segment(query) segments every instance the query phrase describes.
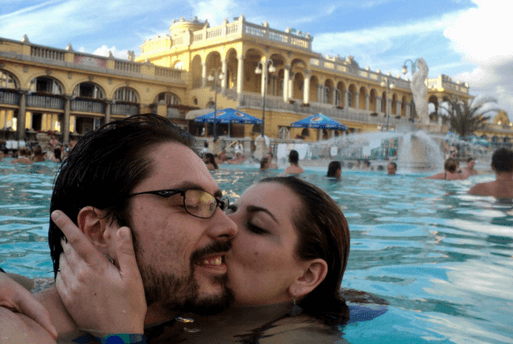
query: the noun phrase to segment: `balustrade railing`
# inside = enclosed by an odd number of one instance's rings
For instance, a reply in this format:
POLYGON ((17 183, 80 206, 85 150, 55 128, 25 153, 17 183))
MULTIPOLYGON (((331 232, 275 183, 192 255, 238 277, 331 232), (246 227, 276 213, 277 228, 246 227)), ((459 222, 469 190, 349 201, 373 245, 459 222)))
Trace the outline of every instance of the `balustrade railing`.
POLYGON ((182 80, 181 79, 182 73, 186 72, 184 71, 160 67, 156 66, 155 69, 155 75, 159 77, 182 80))
MULTIPOLYGON (((295 100, 295 104, 287 103, 277 97, 266 97, 266 109, 271 109, 288 111, 308 115, 322 113, 335 119, 355 121, 353 122, 370 123, 380 125, 386 125, 386 117, 382 114, 378 114, 378 116, 371 116, 371 111, 353 109, 353 108, 345 109, 340 109, 333 107, 329 104, 312 103, 308 106, 302 106, 299 100, 295 100)), ((242 100, 238 103, 242 106, 257 109, 261 109, 263 104, 262 96, 256 95, 246 94, 243 95, 242 100)), ((395 118, 398 117, 392 114, 388 121, 389 127, 403 124, 408 122, 405 117, 395 118)))
POLYGON ((44 95, 28 95, 27 100, 27 106, 30 107, 48 108, 53 109, 64 109, 64 99, 58 96, 44 95))
POLYGON ((58 50, 49 48, 33 46, 31 48, 31 56, 47 59, 62 61, 66 60, 65 59, 65 52, 63 51, 58 50))
POLYGON ((92 100, 76 99, 71 101, 71 111, 89 112, 96 113, 105 113, 105 103, 98 101, 92 100))
POLYGON ((140 64, 129 62, 119 61, 115 61, 115 69, 117 70, 134 73, 140 73, 140 64))
POLYGON ((18 93, 0 90, 0 103, 3 104, 15 105, 19 105, 20 101, 20 94, 18 93))
POLYGON ((138 115, 139 113, 139 105, 137 104, 132 104, 116 103, 111 106, 111 114, 118 115, 124 115, 129 116, 138 115))

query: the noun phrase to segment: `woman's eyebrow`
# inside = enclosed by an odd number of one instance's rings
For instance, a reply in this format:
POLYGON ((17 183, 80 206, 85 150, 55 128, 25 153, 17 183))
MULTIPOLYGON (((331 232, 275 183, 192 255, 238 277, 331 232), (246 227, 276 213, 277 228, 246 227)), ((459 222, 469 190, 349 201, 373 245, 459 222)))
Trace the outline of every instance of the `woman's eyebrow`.
POLYGON ((261 212, 267 213, 274 221, 275 222, 279 224, 279 222, 276 218, 270 211, 265 208, 260 207, 251 205, 250 205, 246 207, 246 211, 250 213, 261 212))

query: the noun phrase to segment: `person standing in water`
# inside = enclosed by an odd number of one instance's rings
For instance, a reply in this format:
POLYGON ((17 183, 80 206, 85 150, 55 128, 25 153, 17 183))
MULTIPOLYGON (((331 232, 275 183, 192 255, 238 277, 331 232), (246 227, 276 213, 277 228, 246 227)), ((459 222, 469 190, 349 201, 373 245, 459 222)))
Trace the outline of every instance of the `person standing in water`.
POLYGON ((298 175, 302 173, 304 173, 304 169, 300 167, 298 163, 299 159, 299 155, 297 151, 295 150, 291 150, 289 154, 289 160, 290 166, 287 167, 284 172, 286 174, 291 174, 298 175))
POLYGON ((513 151, 506 148, 500 148, 493 153, 491 167, 496 175, 496 180, 491 182, 481 183, 477 184, 470 189, 468 193, 472 195, 489 196, 500 198, 513 199, 513 151))

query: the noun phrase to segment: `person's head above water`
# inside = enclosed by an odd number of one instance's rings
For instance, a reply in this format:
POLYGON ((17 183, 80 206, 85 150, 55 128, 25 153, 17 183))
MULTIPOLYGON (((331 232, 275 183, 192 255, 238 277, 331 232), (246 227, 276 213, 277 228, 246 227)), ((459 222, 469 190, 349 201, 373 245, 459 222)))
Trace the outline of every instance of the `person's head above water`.
POLYGON ((328 177, 340 179, 341 175, 342 169, 341 163, 338 161, 331 161, 328 167, 327 176, 328 177))
POLYGON ((226 255, 229 278, 229 285, 234 291, 236 303, 240 305, 261 305, 291 301, 295 298, 306 313, 314 315, 331 310, 339 314, 342 307, 339 291, 348 260, 350 245, 350 235, 347 222, 339 206, 322 190, 312 184, 295 177, 271 177, 262 180, 245 191, 231 211, 230 218, 237 224, 239 231, 233 242, 232 248, 226 255))
POLYGON ((492 156, 492 160, 491 165, 493 169, 497 172, 502 173, 509 173, 513 172, 513 150, 506 148, 501 148, 496 150, 492 156))
POLYGON ((388 175, 395 175, 397 170, 397 164, 394 162, 390 162, 387 167, 387 171, 388 175))
POLYGON ((289 163, 296 165, 298 164, 299 159, 299 155, 297 151, 295 150, 291 150, 289 154, 289 163))
MULTIPOLYGON (((224 307, 230 300, 230 294, 226 287, 226 266, 222 259, 237 231, 235 224, 217 207, 223 208, 227 204, 221 200, 221 192, 199 156, 192 150, 193 138, 164 118, 156 115, 139 115, 120 121, 110 123, 96 131, 89 132, 79 141, 63 164, 56 181, 51 202, 51 211, 62 210, 72 219, 100 251, 116 260, 114 247, 116 238, 114 231, 121 226, 129 226, 132 232, 137 261, 143 280, 146 298, 149 305, 157 303, 168 309, 214 310, 217 306, 224 307)), ((49 242, 55 273, 59 266, 62 232, 50 221, 49 242)))
POLYGON ((449 158, 445 161, 444 166, 445 171, 452 173, 456 173, 459 166, 459 163, 453 158, 449 158))

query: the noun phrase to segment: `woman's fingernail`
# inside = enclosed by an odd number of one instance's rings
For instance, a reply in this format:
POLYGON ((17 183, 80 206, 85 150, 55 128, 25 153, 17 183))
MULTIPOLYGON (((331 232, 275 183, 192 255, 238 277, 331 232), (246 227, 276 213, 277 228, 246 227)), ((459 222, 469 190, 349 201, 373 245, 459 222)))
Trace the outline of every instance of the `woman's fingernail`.
POLYGON ((54 211, 53 213, 52 211, 51 217, 54 222, 58 220, 60 216, 60 212, 58 211, 54 211))

